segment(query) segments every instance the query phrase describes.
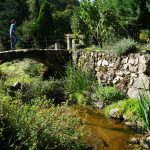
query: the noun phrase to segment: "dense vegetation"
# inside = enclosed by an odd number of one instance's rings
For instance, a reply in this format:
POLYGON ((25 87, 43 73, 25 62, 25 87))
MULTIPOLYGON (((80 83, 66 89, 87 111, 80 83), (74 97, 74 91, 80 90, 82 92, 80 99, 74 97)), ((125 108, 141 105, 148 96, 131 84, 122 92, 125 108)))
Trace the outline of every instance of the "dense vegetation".
POLYGON ((66 104, 59 106, 58 103, 61 104, 60 97, 63 98, 63 87, 62 80, 55 79, 51 78, 45 81, 42 80, 43 65, 38 63, 34 61, 25 60, 23 61, 18 61, 7 63, 1 65, 0 74, 0 145, 1 149, 65 149, 85 149, 84 143, 82 139, 83 135, 83 124, 77 114, 72 108, 67 106, 66 104))
POLYGON ((8 2, 11 0, 1 0, 0 4, 1 8, 0 13, 0 26, 2 30, 0 32, 1 49, 9 48, 8 45, 9 33, 8 31, 11 18, 17 18, 18 34, 19 39, 18 46, 23 47, 42 47, 42 48, 52 46, 56 41, 60 43, 63 48, 65 45, 64 34, 69 33, 73 33, 76 38, 81 37, 78 35, 82 35, 82 39, 84 42, 85 46, 94 45, 102 47, 114 44, 114 42, 121 40, 124 38, 128 38, 145 43, 149 37, 149 33, 150 24, 148 20, 150 20, 150 2, 147 0, 129 0, 125 1, 121 0, 107 0, 109 1, 101 0, 96 0, 92 1, 88 0, 81 1, 75 0, 59 0, 55 1, 49 0, 15 0, 8 2))
MULTIPOLYGON (((146 132, 150 132, 150 98, 147 94, 139 96, 139 99, 130 99, 123 93, 114 87, 108 86, 104 87, 98 84, 92 72, 70 64, 66 68, 66 74, 60 79, 50 78, 44 81, 42 77, 44 66, 36 62, 27 60, 21 61, 17 61, 6 63, 0 66, 0 146, 4 149, 84 149, 84 142, 82 139, 83 133, 82 131, 83 123, 72 110, 68 105, 78 104, 84 106, 93 104, 100 101, 102 109, 105 106, 105 114, 110 117, 110 111, 117 108, 119 117, 138 125, 146 132), (68 104, 61 105, 64 100, 68 104)), ((84 44, 82 47, 89 47, 85 50, 91 50, 90 46, 93 45, 100 50, 106 46, 108 50, 114 50, 119 55, 126 54, 130 52, 134 52, 141 47, 141 44, 145 44, 150 37, 150 0, 92 0, 84 0, 79 2, 78 0, 0 0, 0 50, 9 49, 8 43, 9 37, 9 27, 11 18, 16 18, 17 22, 18 47, 25 48, 37 47, 42 48, 49 47, 53 47, 56 41, 60 43, 62 47, 66 46, 64 34, 69 33, 73 33, 76 40, 82 40, 84 44)))

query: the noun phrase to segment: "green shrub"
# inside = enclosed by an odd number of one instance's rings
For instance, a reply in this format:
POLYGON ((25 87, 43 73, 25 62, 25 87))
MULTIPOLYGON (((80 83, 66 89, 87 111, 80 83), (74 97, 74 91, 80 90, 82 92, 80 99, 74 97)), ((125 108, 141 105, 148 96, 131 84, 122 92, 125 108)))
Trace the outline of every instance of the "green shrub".
POLYGON ((150 132, 150 98, 148 94, 146 93, 139 96, 141 97, 137 100, 139 100, 140 113, 140 117, 141 117, 144 124, 144 127, 143 127, 146 131, 150 132))
POLYGON ((115 44, 113 47, 114 52, 118 55, 125 55, 129 53, 135 52, 137 49, 136 48, 136 44, 134 40, 132 39, 131 39, 127 38, 129 39, 125 38, 116 43, 115 44))
POLYGON ((64 92, 62 91, 63 85, 63 84, 61 80, 55 80, 52 78, 51 78, 48 80, 43 81, 41 78, 34 78, 31 83, 22 83, 22 87, 20 92, 21 96, 24 100, 30 100, 34 98, 39 98, 37 97, 42 98, 44 96, 46 96, 47 99, 55 99, 55 94, 58 92, 64 92))
POLYGON ((141 30, 139 37, 140 41, 144 43, 146 43, 150 35, 150 30, 146 29, 147 30, 141 30))
POLYGON ((97 92, 97 97, 101 100, 103 101, 104 105, 111 104, 109 103, 115 102, 119 100, 125 99, 125 94, 120 91, 114 87, 107 86, 105 87, 100 86, 97 90, 96 94, 97 92))
POLYGON ((0 128, 2 129, 2 133, 3 139, 0 140, 1 147, 3 146, 4 149, 59 149, 63 150, 76 149, 80 150, 84 149, 83 142, 81 138, 82 136, 82 127, 80 119, 77 117, 76 113, 72 111, 72 109, 65 105, 59 107, 55 107, 51 105, 48 108, 48 104, 43 101, 40 105, 36 102, 31 105, 27 104, 23 104, 22 102, 17 100, 13 101, 10 97, 7 97, 1 94, 0 99, 1 99, 0 104, 0 128))
POLYGON ((77 92, 73 92, 75 93, 70 94, 70 99, 71 103, 76 104, 82 105, 86 106, 86 105, 90 104, 89 99, 85 93, 77 92))
POLYGON ((127 120, 135 123, 138 119, 139 121, 141 117, 140 116, 140 108, 138 104, 139 104, 138 100, 136 99, 126 99, 128 100, 123 100, 119 101, 116 103, 114 103, 105 107, 104 111, 105 111, 106 116, 109 116, 109 113, 111 109, 118 108, 119 110, 120 115, 124 116, 122 115, 125 115, 127 118, 127 120))

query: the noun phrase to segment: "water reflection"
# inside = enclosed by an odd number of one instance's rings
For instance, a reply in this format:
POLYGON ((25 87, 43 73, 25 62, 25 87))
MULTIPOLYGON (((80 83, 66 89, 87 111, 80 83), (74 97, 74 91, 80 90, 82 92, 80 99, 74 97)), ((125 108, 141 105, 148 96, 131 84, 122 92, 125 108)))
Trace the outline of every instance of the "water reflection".
POLYGON ((131 130, 124 125, 119 122, 120 121, 116 121, 109 119, 105 118, 105 117, 103 114, 102 110, 96 109, 92 109, 80 106, 75 106, 74 109, 77 110, 79 115, 84 121, 85 126, 84 129, 86 132, 86 144, 91 147, 92 147, 93 150, 131 150, 132 148, 130 147, 128 142, 130 137, 133 133, 131 130))

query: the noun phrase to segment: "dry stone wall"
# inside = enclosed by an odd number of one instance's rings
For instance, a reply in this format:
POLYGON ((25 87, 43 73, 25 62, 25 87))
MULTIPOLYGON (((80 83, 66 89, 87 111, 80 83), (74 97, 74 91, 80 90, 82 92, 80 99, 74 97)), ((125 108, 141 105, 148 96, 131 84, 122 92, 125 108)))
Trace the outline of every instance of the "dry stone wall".
POLYGON ((74 53, 73 56, 74 62, 78 65, 79 65, 85 69, 89 69, 93 71, 99 82, 100 83, 104 85, 114 85, 118 88, 126 93, 130 97, 138 97, 139 93, 143 93, 146 90, 149 95, 150 93, 150 54, 142 54, 138 53, 130 54, 126 56, 118 56, 114 54, 107 54, 98 52, 94 52, 88 53, 90 52, 79 51, 81 52, 74 53))

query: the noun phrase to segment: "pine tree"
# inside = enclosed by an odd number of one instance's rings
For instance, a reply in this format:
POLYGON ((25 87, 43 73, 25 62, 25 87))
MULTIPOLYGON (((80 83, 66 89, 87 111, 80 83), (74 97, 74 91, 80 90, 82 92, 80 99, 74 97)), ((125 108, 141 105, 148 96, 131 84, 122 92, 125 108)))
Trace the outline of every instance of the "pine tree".
POLYGON ((41 7, 38 18, 37 18, 34 31, 35 40, 37 45, 38 46, 42 48, 47 47, 49 43, 48 41, 50 41, 53 35, 53 19, 51 11, 50 3, 45 0, 41 7))

